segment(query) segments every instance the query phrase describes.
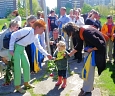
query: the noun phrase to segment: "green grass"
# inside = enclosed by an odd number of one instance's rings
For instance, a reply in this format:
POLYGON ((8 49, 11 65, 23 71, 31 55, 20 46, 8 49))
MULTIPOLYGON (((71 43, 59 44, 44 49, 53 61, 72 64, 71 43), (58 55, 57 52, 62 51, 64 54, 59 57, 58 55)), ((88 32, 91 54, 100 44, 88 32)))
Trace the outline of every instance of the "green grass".
POLYGON ((100 19, 102 25, 106 22, 106 18, 104 17, 100 19))
POLYGON ((107 63, 107 68, 106 69, 101 75, 98 79, 97 81, 96 79, 96 87, 100 88, 102 96, 111 96, 115 95, 115 65, 113 65, 109 63, 107 63))
MULTIPOLYGON (((7 23, 7 28, 10 22, 9 20, 5 19, 0 19, 0 32, 2 28, 2 25, 3 27, 4 23, 7 23)), ((22 26, 25 24, 23 23, 27 21, 26 20, 22 20, 22 26)))

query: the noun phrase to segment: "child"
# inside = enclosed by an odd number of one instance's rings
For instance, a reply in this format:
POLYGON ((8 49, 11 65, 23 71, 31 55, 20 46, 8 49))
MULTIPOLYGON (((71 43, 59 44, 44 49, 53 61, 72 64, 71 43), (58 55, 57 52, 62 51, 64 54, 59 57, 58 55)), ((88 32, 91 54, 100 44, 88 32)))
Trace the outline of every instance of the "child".
POLYGON ((66 87, 67 77, 67 72, 68 64, 68 60, 67 60, 69 56, 69 54, 66 50, 66 45, 64 41, 59 41, 58 46, 57 44, 57 48, 53 55, 55 60, 55 63, 57 67, 58 71, 58 80, 56 84, 56 86, 57 86, 61 85, 62 81, 63 78, 63 83, 61 87, 61 88, 65 88, 66 87))

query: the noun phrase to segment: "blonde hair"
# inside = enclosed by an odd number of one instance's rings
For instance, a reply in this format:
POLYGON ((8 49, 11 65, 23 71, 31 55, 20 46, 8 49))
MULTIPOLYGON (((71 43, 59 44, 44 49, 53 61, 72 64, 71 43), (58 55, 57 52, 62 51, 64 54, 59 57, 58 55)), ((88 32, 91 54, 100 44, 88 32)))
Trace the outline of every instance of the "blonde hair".
POLYGON ((66 43, 63 41, 59 41, 58 45, 56 46, 59 47, 63 47, 65 51, 66 49, 66 43))

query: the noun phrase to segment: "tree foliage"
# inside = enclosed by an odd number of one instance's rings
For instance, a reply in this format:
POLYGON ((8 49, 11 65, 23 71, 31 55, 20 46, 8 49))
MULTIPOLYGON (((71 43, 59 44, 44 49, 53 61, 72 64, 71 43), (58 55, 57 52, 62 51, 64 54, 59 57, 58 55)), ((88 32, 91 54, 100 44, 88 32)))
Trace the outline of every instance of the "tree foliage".
MULTIPOLYGON (((26 0, 26 3, 25 0, 18 0, 18 9, 19 13, 22 17, 26 17, 26 5, 27 7, 27 12, 29 16, 30 14, 30 7, 29 0, 26 0)), ((41 11, 42 10, 38 2, 38 0, 32 0, 32 7, 33 15, 37 15, 36 14, 38 10, 41 11)))
POLYGON ((72 10, 72 4, 70 3, 66 3, 65 8, 66 6, 66 13, 69 14, 70 10, 71 8, 72 10))
POLYGON ((82 13, 87 13, 92 9, 93 9, 91 5, 84 3, 82 9, 82 13))

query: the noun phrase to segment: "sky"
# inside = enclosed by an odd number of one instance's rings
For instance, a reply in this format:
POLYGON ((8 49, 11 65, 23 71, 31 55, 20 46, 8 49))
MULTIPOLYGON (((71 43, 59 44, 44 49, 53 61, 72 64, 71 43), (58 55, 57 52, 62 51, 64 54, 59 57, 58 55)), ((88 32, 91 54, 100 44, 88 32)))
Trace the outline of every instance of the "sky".
POLYGON ((46 6, 47 6, 51 9, 56 7, 57 5, 57 0, 46 0, 46 6))

